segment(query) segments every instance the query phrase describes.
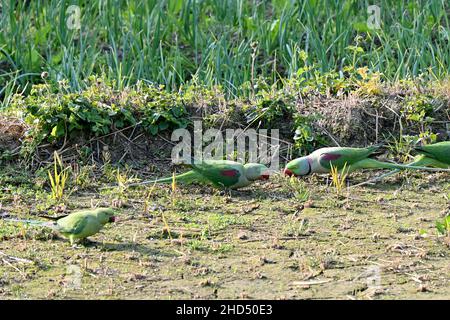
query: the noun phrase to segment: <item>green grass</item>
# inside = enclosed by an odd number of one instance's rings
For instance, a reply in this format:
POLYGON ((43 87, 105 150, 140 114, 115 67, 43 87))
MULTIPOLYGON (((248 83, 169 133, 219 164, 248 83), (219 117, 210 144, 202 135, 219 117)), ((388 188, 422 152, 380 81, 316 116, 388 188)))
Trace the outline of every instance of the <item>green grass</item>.
MULTIPOLYGON (((367 8, 372 1, 317 0, 301 1, 279 0, 266 1, 246 0, 176 0, 78 1, 58 0, 21 2, 0 0, 0 91, 7 105, 12 92, 26 87, 27 83, 66 80, 71 91, 83 88, 83 80, 92 75, 101 75, 114 83, 117 89, 122 89, 138 80, 165 85, 169 90, 177 90, 185 82, 200 82, 209 86, 222 85, 228 94, 251 94, 259 76, 274 81, 295 76, 299 70, 313 66, 323 72, 332 70, 343 71, 346 64, 355 67, 368 66, 370 70, 380 72, 389 80, 396 80, 424 74, 426 78, 441 78, 447 76, 450 59, 448 5, 445 0, 411 1, 404 3, 393 0, 381 0, 376 3, 381 9, 381 28, 373 31, 367 28, 367 8), (74 17, 66 9, 74 4, 81 8, 80 29, 69 30, 66 22, 74 17), (47 72, 45 79, 41 79, 41 72, 47 72)), ((306 73, 308 77, 314 77, 314 69, 306 73)))

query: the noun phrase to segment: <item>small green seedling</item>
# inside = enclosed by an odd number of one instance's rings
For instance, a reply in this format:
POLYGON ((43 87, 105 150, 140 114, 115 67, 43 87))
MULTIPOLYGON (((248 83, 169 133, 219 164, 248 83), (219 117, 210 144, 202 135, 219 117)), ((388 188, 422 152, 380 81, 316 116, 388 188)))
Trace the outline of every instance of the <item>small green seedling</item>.
POLYGON ((51 190, 51 198, 54 200, 61 200, 63 197, 65 188, 69 173, 68 172, 68 168, 64 168, 62 161, 60 157, 56 151, 54 153, 54 171, 52 175, 49 169, 48 174, 50 180, 51 190))
POLYGON ((345 187, 348 174, 349 170, 348 169, 347 163, 346 162, 343 168, 339 173, 339 169, 331 164, 331 169, 332 183, 335 188, 337 196, 341 195, 342 191, 345 187))
POLYGON ((444 235, 449 235, 450 237, 450 215, 448 215, 441 221, 436 221, 436 228, 439 234, 444 235))

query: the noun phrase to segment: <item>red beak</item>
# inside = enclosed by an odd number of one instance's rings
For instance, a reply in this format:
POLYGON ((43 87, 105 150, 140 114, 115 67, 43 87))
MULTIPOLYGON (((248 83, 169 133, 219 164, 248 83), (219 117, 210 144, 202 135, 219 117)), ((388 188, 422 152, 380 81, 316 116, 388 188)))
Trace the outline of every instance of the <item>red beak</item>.
POLYGON ((291 170, 287 169, 285 169, 284 172, 285 175, 288 176, 293 176, 294 174, 291 170))
POLYGON ((109 222, 112 223, 117 221, 118 219, 114 216, 113 216, 109 218, 109 222))
POLYGON ((269 180, 270 176, 268 174, 264 174, 263 176, 262 174, 260 179, 263 180, 269 180))

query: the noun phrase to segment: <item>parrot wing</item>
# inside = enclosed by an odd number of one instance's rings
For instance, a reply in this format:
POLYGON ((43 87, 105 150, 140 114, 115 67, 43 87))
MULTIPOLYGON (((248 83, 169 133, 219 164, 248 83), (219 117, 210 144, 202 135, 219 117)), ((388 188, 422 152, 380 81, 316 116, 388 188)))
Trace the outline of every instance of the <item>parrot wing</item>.
POLYGON ((319 155, 318 160, 320 165, 328 169, 331 169, 331 164, 341 170, 347 163, 347 166, 351 165, 357 162, 367 158, 375 152, 379 148, 376 146, 372 147, 364 148, 345 148, 347 147, 339 148, 333 148, 332 150, 328 150, 323 153, 319 155))
POLYGON ((76 215, 70 215, 57 221, 58 229, 61 233, 70 234, 80 234, 87 225, 88 224, 89 216, 87 215, 80 215, 74 214, 76 215))
POLYGON ((238 182, 241 175, 243 171, 243 167, 241 164, 227 161, 215 161, 205 162, 207 161, 197 164, 192 164, 192 167, 195 172, 197 172, 217 186, 230 187, 234 185, 238 182))

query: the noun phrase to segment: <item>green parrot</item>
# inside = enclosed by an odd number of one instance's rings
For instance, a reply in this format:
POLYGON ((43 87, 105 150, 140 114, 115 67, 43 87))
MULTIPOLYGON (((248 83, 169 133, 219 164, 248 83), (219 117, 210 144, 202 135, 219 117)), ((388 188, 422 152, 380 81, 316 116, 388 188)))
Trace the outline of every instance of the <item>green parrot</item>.
POLYGON ((420 146, 413 149, 420 154, 415 158, 413 162, 406 165, 411 166, 430 166, 438 168, 443 168, 445 169, 450 167, 450 141, 446 141, 422 146, 420 146))
POLYGON ((284 171, 285 175, 292 176, 303 176, 315 173, 330 173, 332 164, 339 170, 343 170, 345 165, 347 172, 352 172, 359 169, 410 169, 434 171, 447 171, 444 169, 434 169, 426 167, 403 165, 375 160, 376 159, 369 158, 378 150, 379 146, 373 146, 365 148, 333 147, 329 148, 322 148, 315 151, 307 156, 295 159, 288 163, 284 171))
MULTIPOLYGON (((415 147, 414 150, 420 154, 416 156, 412 162, 406 164, 407 167, 412 166, 418 166, 433 167, 443 169, 450 169, 450 141, 445 141, 437 143, 423 146, 415 147)), ((396 169, 380 176, 370 180, 353 186, 354 187, 377 182, 387 177, 398 173, 402 169, 396 169)))
MULTIPOLYGON (((244 165, 237 162, 225 160, 207 160, 197 163, 194 160, 189 166, 193 169, 189 171, 175 176, 175 180, 184 184, 199 183, 211 184, 215 187, 220 188, 225 188, 236 189, 248 186, 257 180, 267 180, 269 177, 269 170, 264 164, 250 163, 244 165)), ((135 186, 147 184, 162 183, 171 183, 174 179, 171 177, 127 185, 130 186, 135 186)))
POLYGON ((98 208, 94 210, 85 210, 74 212, 61 218, 56 218, 47 217, 45 218, 55 219, 55 221, 49 222, 34 220, 8 219, 4 219, 5 221, 14 222, 19 222, 34 226, 39 226, 48 227, 58 232, 70 240, 71 245, 74 245, 75 241, 79 239, 81 240, 93 235, 94 235, 100 231, 106 223, 115 222, 116 218, 114 215, 114 210, 109 208, 98 208))

